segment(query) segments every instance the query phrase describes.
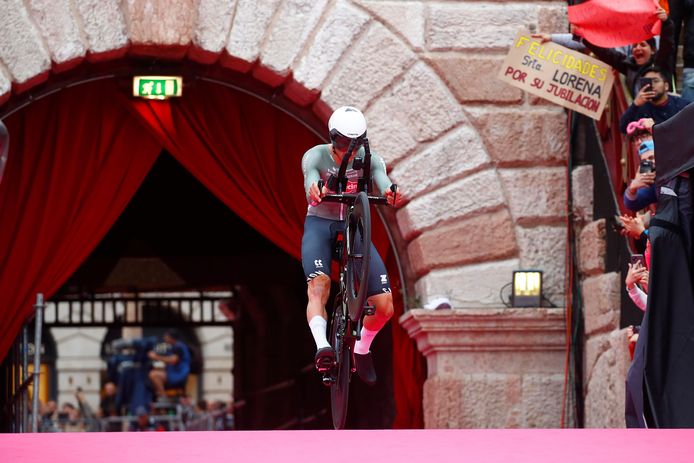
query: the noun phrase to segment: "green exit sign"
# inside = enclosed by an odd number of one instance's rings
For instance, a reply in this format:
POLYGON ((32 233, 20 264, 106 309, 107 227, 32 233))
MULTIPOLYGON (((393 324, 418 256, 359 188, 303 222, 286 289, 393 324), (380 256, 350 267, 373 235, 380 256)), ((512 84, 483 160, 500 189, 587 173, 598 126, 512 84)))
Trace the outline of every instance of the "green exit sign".
POLYGON ((133 95, 139 97, 154 99, 166 99, 170 97, 180 97, 182 94, 182 78, 174 76, 135 76, 133 79, 133 95))

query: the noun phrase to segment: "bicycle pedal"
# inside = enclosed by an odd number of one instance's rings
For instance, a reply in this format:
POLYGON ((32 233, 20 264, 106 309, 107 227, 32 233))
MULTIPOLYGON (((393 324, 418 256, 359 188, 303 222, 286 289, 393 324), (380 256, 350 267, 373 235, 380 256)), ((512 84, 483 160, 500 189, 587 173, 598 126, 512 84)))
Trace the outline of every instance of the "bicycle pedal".
POLYGON ((324 374, 322 378, 323 385, 327 387, 330 387, 336 382, 334 377, 329 372, 325 374, 324 374))
POLYGON ((365 305, 364 308, 364 314, 368 316, 369 315, 374 315, 376 311, 376 310, 375 306, 371 305, 365 305))
POLYGON ((327 360, 329 359, 324 359, 326 360, 318 361, 316 364, 316 368, 318 372, 324 374, 328 374, 333 370, 336 365, 336 361, 333 359, 327 360))

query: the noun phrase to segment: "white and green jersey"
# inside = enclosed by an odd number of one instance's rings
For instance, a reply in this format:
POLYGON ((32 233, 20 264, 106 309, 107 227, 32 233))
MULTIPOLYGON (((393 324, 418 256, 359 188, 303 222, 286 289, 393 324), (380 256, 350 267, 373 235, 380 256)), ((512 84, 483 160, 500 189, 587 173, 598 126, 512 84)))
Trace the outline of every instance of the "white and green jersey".
MULTIPOLYGON (((309 149, 304 155, 302 161, 302 168, 304 176, 304 184, 307 200, 309 189, 312 183, 317 183, 320 179, 324 180, 327 187, 330 175, 337 177, 340 166, 331 156, 331 144, 322 144, 309 149)), ((382 158, 371 151, 371 168, 370 172, 374 187, 373 193, 384 195, 392 183, 386 173, 386 166, 382 158)), ((312 215, 334 220, 345 220, 345 207, 342 203, 322 202, 316 206, 308 205, 307 215, 312 215)), ((366 155, 362 146, 349 162, 346 174, 348 181, 345 193, 352 193, 357 191, 357 182, 362 173, 362 169, 356 170, 351 167, 355 158, 362 158, 366 155)))

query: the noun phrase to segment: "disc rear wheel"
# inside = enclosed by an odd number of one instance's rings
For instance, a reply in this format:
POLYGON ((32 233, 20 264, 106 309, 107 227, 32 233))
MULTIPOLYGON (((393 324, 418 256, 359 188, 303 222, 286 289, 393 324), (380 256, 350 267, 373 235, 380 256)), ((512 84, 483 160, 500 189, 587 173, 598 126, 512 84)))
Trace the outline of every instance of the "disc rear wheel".
POLYGON ((347 342, 345 342, 345 334, 348 322, 342 304, 340 294, 336 298, 331 326, 330 341, 336 352, 336 364, 334 373, 334 380, 331 385, 331 405, 333 424, 335 429, 344 429, 347 413, 349 393, 349 385, 351 373, 351 352, 347 342))

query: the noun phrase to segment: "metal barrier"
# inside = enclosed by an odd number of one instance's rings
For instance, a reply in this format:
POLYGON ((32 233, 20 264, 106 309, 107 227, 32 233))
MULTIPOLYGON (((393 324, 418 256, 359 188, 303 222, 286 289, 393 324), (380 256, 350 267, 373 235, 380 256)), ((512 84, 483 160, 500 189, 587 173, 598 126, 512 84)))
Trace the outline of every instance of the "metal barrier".
POLYGON ((45 308, 43 294, 38 293, 35 308, 34 325, 33 372, 29 375, 29 339, 28 322, 23 326, 21 334, 13 344, 3 363, 0 375, 2 395, 0 399, 3 405, 0 415, 0 431, 9 432, 39 432, 39 399, 41 352, 41 340, 43 321, 43 315, 45 308), (32 397, 31 406, 29 402, 30 388, 32 397))

